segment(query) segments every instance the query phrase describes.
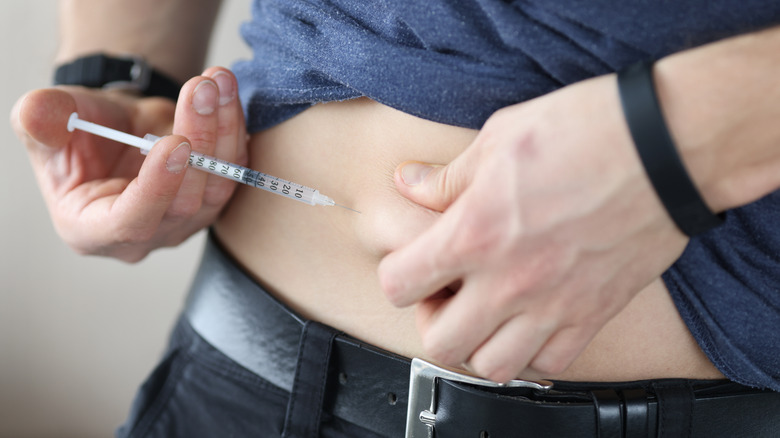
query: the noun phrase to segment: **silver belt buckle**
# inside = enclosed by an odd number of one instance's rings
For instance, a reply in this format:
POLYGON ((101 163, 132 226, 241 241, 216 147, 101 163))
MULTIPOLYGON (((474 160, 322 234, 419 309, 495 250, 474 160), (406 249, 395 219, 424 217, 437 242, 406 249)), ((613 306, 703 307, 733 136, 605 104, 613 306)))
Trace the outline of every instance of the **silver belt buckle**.
POLYGON ((544 391, 549 391, 552 387, 552 382, 546 381, 534 382, 522 380, 513 380, 503 384, 450 371, 436 366, 418 358, 413 358, 411 366, 408 407, 407 414, 405 438, 432 438, 436 421, 437 399, 437 390, 438 380, 442 379, 486 387, 521 387, 544 391))

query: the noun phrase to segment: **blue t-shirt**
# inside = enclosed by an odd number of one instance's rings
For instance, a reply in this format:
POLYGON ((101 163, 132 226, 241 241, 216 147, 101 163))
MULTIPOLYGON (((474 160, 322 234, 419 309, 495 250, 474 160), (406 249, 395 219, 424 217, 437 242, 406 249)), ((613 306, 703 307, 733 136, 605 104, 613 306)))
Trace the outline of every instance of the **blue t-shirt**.
MULTIPOLYGON (((317 103, 366 96, 394 108, 433 121, 477 129, 499 108, 534 98, 583 79, 611 73, 639 60, 653 59, 730 36, 780 24, 780 2, 769 0, 694 0, 661 2, 645 0, 591 0, 578 2, 555 0, 500 1, 496 0, 256 0, 252 19, 241 30, 254 52, 254 58, 234 65, 250 132, 273 126, 317 103)), ((743 384, 780 390, 780 229, 771 219, 780 217, 780 195, 772 194, 748 206, 728 212, 725 225, 692 240, 682 257, 663 276, 681 315, 706 354, 727 377, 743 384)))

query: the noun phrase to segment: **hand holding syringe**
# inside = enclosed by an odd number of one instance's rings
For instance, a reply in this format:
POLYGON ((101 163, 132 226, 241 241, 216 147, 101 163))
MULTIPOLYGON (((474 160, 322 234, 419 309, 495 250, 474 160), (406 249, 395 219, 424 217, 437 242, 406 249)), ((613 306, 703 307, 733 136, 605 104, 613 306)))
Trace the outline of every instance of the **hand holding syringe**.
MULTIPOLYGON (((189 163, 192 167, 209 173, 268 191, 272 193, 311 205, 337 206, 359 213, 359 211, 338 204, 332 199, 319 193, 319 191, 299 184, 269 175, 229 162, 196 152, 191 152, 189 163)), ((74 112, 69 118, 67 128, 71 132, 77 129, 139 148, 146 155, 160 137, 148 134, 142 138, 86 121, 79 119, 78 114, 74 112)))

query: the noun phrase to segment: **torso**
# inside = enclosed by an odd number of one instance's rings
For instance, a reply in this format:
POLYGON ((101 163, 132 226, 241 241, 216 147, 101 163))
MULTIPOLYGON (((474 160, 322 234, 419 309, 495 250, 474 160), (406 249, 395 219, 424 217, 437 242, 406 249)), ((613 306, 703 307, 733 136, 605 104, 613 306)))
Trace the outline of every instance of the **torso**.
MULTIPOLYGON (((367 99, 320 104, 271 129, 251 136, 251 168, 318 189, 341 204, 362 212, 358 214, 339 207, 309 206, 242 185, 214 228, 218 238, 239 262, 271 293, 307 318, 317 320, 385 349, 409 357, 427 358, 415 327, 414 308, 396 309, 384 298, 375 272, 382 257, 410 240, 436 220, 438 215, 403 198, 394 187, 393 174, 398 163, 408 160, 447 164, 469 145, 477 131, 430 122, 400 112, 367 99)), ((658 279, 643 291, 604 328, 574 364, 563 375, 545 377, 568 380, 611 381, 669 377, 723 378, 701 351, 680 318, 662 282, 658 279)))

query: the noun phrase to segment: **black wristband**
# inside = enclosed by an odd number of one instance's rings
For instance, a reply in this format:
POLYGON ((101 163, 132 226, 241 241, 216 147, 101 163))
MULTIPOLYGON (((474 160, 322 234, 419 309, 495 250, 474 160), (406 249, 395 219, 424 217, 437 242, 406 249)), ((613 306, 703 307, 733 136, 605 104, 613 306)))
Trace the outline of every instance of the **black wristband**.
POLYGON ((140 57, 115 57, 102 54, 95 54, 79 58, 69 63, 61 65, 55 70, 54 85, 78 85, 95 88, 115 88, 133 91, 145 96, 157 96, 166 97, 176 101, 181 87, 175 80, 151 67, 140 57))
POLYGON ((653 62, 646 61, 635 64, 618 73, 617 82, 622 107, 627 124, 641 160, 654 189, 674 222, 683 233, 691 237, 706 231, 719 225, 723 222, 722 216, 713 214, 700 195, 685 168, 666 125, 656 94, 652 74, 653 62))

